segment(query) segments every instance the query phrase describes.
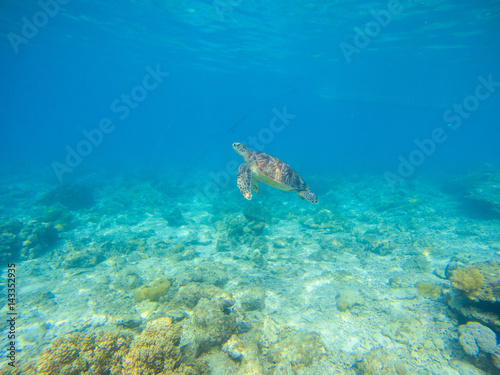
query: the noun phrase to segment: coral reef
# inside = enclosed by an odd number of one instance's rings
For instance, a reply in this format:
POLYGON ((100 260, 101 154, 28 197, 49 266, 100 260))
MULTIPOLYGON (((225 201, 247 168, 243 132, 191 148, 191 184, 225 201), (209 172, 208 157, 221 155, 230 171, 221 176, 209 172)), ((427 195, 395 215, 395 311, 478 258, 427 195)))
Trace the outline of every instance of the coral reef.
POLYGON ((22 246, 22 242, 19 233, 23 227, 23 223, 19 220, 9 220, 0 226, 0 262, 1 260, 3 265, 12 260, 15 260, 19 256, 22 246))
POLYGON ((136 270, 132 268, 125 268, 118 273, 113 283, 114 287, 118 289, 125 290, 130 290, 138 288, 141 284, 141 279, 136 270))
POLYGON ((124 241, 120 240, 114 241, 110 241, 103 239, 98 239, 96 242, 100 243, 99 248, 108 255, 114 255, 121 256, 126 255, 138 250, 146 251, 148 248, 147 242, 140 240, 132 240, 124 241))
POLYGON ((23 224, 21 220, 15 219, 10 219, 12 220, 7 220, 7 221, 0 225, 0 233, 9 233, 15 235, 19 233, 23 226, 23 224))
POLYGON ((167 373, 172 374, 183 373, 179 367, 180 363, 181 353, 179 347, 181 332, 181 326, 177 324, 173 324, 170 318, 165 317, 149 322, 145 330, 138 336, 133 341, 123 363, 123 374, 141 374, 146 375, 165 374, 167 373))
POLYGON ((419 295, 423 296, 430 299, 437 299, 441 294, 441 288, 435 285, 427 283, 421 282, 416 282, 415 287, 418 291, 419 295))
POLYGON ((226 237, 221 237, 217 239, 216 246, 216 251, 219 252, 228 252, 234 250, 238 247, 238 243, 236 241, 229 239, 226 237))
POLYGON ((237 336, 233 335, 222 347, 222 351, 228 354, 229 357, 234 360, 239 360, 243 358, 245 354, 245 349, 243 345, 239 339, 238 340, 237 336))
POLYGON ((186 306, 190 308, 194 308, 198 303, 201 298, 206 298, 211 299, 215 294, 220 292, 222 290, 214 285, 203 283, 196 283, 192 282, 180 287, 176 296, 175 295, 174 303, 186 306))
POLYGON ((98 264, 104 261, 106 258, 101 250, 99 249, 86 248, 85 250, 77 250, 73 249, 67 254, 65 254, 61 262, 61 267, 66 269, 77 268, 89 268, 94 267, 98 264))
POLYGON ((160 279, 153 282, 147 286, 143 286, 136 289, 133 293, 134 298, 139 302, 143 301, 147 299, 151 301, 158 301, 167 294, 171 286, 171 282, 167 279, 160 279))
POLYGON ((321 209, 313 216, 307 215, 299 216, 298 220, 300 224, 307 228, 312 229, 319 229, 323 230, 328 233, 349 232, 353 229, 353 224, 340 213, 338 212, 333 212, 327 209, 321 209))
POLYGON ((466 175, 466 176, 450 179, 444 184, 444 189, 447 193, 456 194, 460 199, 467 211, 475 216, 489 218, 500 218, 500 173, 487 170, 483 170, 466 175))
POLYGON ((243 215, 239 214, 228 217, 225 221, 221 229, 226 230, 226 238, 223 240, 230 241, 235 241, 239 244, 251 244, 257 238, 262 235, 264 229, 266 225, 266 221, 250 221, 243 215))
POLYGON ((189 261, 199 257, 199 253, 194 249, 190 248, 189 249, 185 249, 182 253, 178 254, 177 255, 174 259, 175 259, 179 262, 185 261, 189 261))
POLYGON ((260 310, 264 309, 265 305, 265 292, 262 288, 255 287, 247 289, 243 292, 240 298, 240 303, 242 310, 247 311, 260 310))
POLYGON ((453 177, 446 180, 443 185, 443 189, 446 193, 453 194, 464 194, 473 189, 479 184, 490 181, 494 180, 494 174, 485 170, 480 171, 476 171, 462 176, 453 177))
POLYGON ((466 321, 474 320, 482 323, 488 326, 498 333, 500 333, 500 315, 497 309, 492 308, 489 304, 472 302, 464 297, 451 293, 446 293, 445 295, 449 307, 466 321))
POLYGON ((380 238, 379 236, 371 235, 361 235, 363 236, 358 236, 357 240, 360 244, 364 245, 364 250, 378 255, 383 256, 391 254, 395 247, 394 243, 386 239, 380 238))
POLYGON ((409 319, 405 317, 395 318, 395 319, 384 326, 382 330, 382 334, 396 342, 409 346, 415 345, 415 341, 422 339, 422 332, 426 329, 422 321, 416 318, 409 319))
POLYGON ((466 193, 465 198, 476 205, 478 210, 483 210, 491 214, 492 217, 500 218, 500 188, 498 183, 500 182, 500 174, 497 181, 493 181, 483 182, 479 183, 466 193))
POLYGON ((464 325, 461 325, 458 329, 460 334, 459 341, 465 352, 471 356, 476 357, 476 363, 489 372, 490 373, 500 373, 500 346, 497 341, 497 335, 489 328, 476 322, 471 321, 464 325))
POLYGON ((227 269, 224 265, 217 264, 213 262, 205 262, 196 267, 193 271, 189 273, 185 278, 189 281, 194 281, 194 282, 211 284, 218 287, 222 288, 226 284, 228 280, 227 269))
POLYGON ((412 272, 424 273, 428 272, 430 267, 430 263, 426 256, 420 253, 412 252, 410 257, 405 260, 403 264, 403 268, 408 272, 414 271, 412 272))
POLYGON ((489 262, 476 263, 469 267, 458 267, 450 272, 449 276, 453 289, 468 299, 473 302, 479 302, 500 303, 500 263, 491 261, 489 262))
POLYGON ((41 200, 41 203, 52 205, 56 203, 59 203, 65 206, 70 210, 76 210, 90 208, 95 204, 93 192, 89 187, 77 184, 64 184, 56 187, 44 195, 41 200))
POLYGON ((285 330, 282 334, 277 342, 268 346, 263 343, 263 353, 267 361, 275 365, 277 369, 281 369, 290 373, 296 373, 312 365, 313 362, 319 360, 322 356, 326 355, 327 351, 318 333, 308 333, 292 330, 285 330))
POLYGON ((39 218, 39 220, 46 223, 50 223, 58 230, 62 232, 66 231, 73 228, 75 224, 73 214, 69 211, 67 207, 62 204, 57 202, 46 209, 39 218))
MULTIPOLYGON (((258 341, 251 335, 233 335, 222 347, 222 351, 232 360, 233 364, 237 364, 237 370, 235 369, 230 372, 238 375, 251 374, 264 374, 263 360, 261 358, 260 349, 258 345, 258 341)), ((224 367, 228 368, 227 363, 224 367)))
POLYGON ((500 368, 498 358, 500 354, 500 346, 498 345, 496 333, 500 332, 500 263, 491 261, 472 264, 471 266, 460 266, 455 262, 450 262, 446 269, 446 275, 451 282, 453 290, 459 295, 447 294, 448 305, 456 312, 469 322, 459 327, 459 340, 465 352, 472 356, 480 356, 484 354, 491 354, 491 361, 483 360, 482 367, 500 368))
POLYGON ((224 344, 237 330, 237 326, 235 316, 231 314, 229 309, 234 303, 231 296, 224 293, 214 296, 211 300, 204 298, 200 299, 193 311, 191 322, 191 328, 194 328, 196 345, 198 355, 208 350, 212 347, 224 344))
POLYGON ((179 208, 175 208, 171 210, 163 213, 162 216, 168 223, 169 226, 174 227, 179 227, 187 224, 187 222, 184 217, 180 209, 179 208))
POLYGON ((183 332, 181 348, 184 358, 194 358, 207 351, 214 346, 219 346, 225 343, 238 329, 238 318, 241 322, 241 317, 234 313, 234 301, 231 295, 224 292, 219 288, 209 284, 190 283, 181 287, 173 301, 170 307, 177 306, 185 306, 193 309, 189 314, 190 318, 182 320, 183 332))
POLYGON ((497 351, 497 338, 495 333, 487 327, 476 322, 469 322, 465 325, 461 325, 458 330, 460 334, 459 339, 461 345, 466 353, 472 356, 477 356, 481 352, 491 354, 497 351))
POLYGON ((343 312, 347 310, 352 308, 357 305, 363 305, 364 303, 363 299, 359 293, 359 292, 352 290, 343 290, 338 293, 336 298, 337 308, 343 312))
POLYGON ((53 225, 49 223, 42 223, 36 220, 32 220, 24 224, 24 225, 20 232, 19 237, 23 240, 20 255, 21 259, 33 259, 38 257, 50 249, 50 247, 56 243, 59 237, 57 229, 55 229, 53 225))
POLYGON ((132 336, 125 332, 119 331, 107 332, 98 331, 94 332, 75 332, 54 340, 48 349, 41 354, 37 361, 37 374, 45 375, 60 374, 121 374, 122 362, 132 340, 132 336))
POLYGON ((408 374, 407 369, 403 362, 398 361, 396 356, 389 351, 383 348, 370 350, 370 352, 364 355, 362 361, 357 364, 360 374, 367 375, 404 375, 408 374))
POLYGON ((149 322, 143 332, 135 337, 124 331, 111 331, 75 332, 53 341, 50 347, 38 357, 35 373, 42 375, 65 374, 77 374, 86 375, 95 374, 126 375, 154 375, 159 374, 198 375, 209 374, 209 366, 203 361, 192 358, 188 363, 181 363, 181 352, 179 347, 182 327, 178 324, 174 324, 170 318, 165 317, 149 322))
MULTIPOLYGON (((366 189, 358 189, 359 183, 326 178, 324 207, 310 206, 272 194, 264 200, 242 201, 239 193, 224 189, 224 199, 213 199, 225 209, 213 215, 212 201, 194 197, 187 184, 181 200, 175 195, 157 201, 146 180, 134 185, 127 178, 116 184, 111 180, 98 181, 100 205, 87 211, 74 212, 59 201, 28 210, 14 205, 5 210, 4 216, 23 219, 1 222, 0 245, 6 256, 40 257, 29 261, 15 262, 24 283, 19 290, 19 310, 25 318, 19 328, 19 362, 38 359, 35 369, 19 371, 24 374, 208 374, 208 362, 216 374, 384 374, 399 375, 429 373, 497 373, 494 367, 500 363, 500 351, 496 341, 500 331, 499 263, 471 264, 500 255, 500 237, 496 221, 462 218, 456 216, 456 201, 415 180, 392 192, 378 193, 385 187, 378 177, 363 183, 366 189), (43 356, 39 356, 44 344, 60 336, 43 356), (450 263, 445 272, 443 262, 451 257, 463 263, 450 263), (118 329, 115 335, 95 329, 118 329), (457 314, 451 313, 443 303, 445 299, 457 314), (478 368, 456 362, 462 358, 478 368)), ((32 193, 19 204, 27 206, 37 199, 39 188, 26 185, 32 193)))
POLYGON ((250 202, 244 206, 243 210, 243 214, 246 219, 250 222, 255 222, 260 223, 269 224, 272 218, 270 211, 263 205, 259 202, 250 202))

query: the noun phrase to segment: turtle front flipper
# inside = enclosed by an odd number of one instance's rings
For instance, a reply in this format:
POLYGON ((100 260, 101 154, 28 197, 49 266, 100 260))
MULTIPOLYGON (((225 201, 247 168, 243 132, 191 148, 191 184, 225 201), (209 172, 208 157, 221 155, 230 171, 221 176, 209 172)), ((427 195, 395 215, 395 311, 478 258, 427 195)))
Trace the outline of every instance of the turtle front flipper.
POLYGON ((249 164, 244 163, 239 166, 237 177, 237 184, 239 189, 242 194, 246 199, 251 200, 252 198, 252 194, 250 189, 252 180, 252 173, 248 165, 249 164))
POLYGON ((258 180, 254 177, 252 175, 251 184, 251 188, 256 194, 260 194, 260 189, 258 185, 258 180))
POLYGON ((315 195, 314 193, 313 193, 309 190, 304 190, 297 192, 297 194, 301 199, 306 199, 310 202, 315 204, 318 203, 318 199, 315 195))

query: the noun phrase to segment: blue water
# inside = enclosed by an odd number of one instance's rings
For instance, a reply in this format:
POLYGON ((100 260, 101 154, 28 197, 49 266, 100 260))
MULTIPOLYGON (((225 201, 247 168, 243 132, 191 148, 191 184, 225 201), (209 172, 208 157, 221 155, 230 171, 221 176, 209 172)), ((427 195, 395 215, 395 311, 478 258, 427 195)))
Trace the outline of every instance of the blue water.
MULTIPOLYGON (((18 314, 15 350, 2 344, 0 373, 11 373, 4 360, 15 355, 21 374, 63 373, 62 366, 81 365, 85 360, 62 363, 68 332, 89 344, 87 334, 104 338, 101 328, 136 335, 127 355, 114 364, 126 374, 136 374, 149 348, 148 327, 163 323, 159 341, 168 339, 173 349, 162 352, 174 358, 178 346, 186 350, 184 364, 207 359, 213 374, 334 374, 391 373, 433 374, 472 373, 471 365, 495 374, 500 371, 492 356, 499 319, 465 315, 456 299, 482 313, 478 300, 498 307, 500 178, 500 0, 385 0, 381 1, 227 0, 192 1, 144 0, 0 0, 0 269, 18 273, 12 307, 18 314), (262 194, 248 202, 238 192, 236 170, 243 160, 231 149, 234 141, 282 159, 301 175, 319 199, 317 206, 261 184, 262 194), (471 336, 459 346, 459 330, 479 330, 492 341, 477 360, 471 336), (166 332, 174 326, 184 329, 182 339, 166 332), (469 319, 486 324, 480 328, 463 328, 469 319)), ((0 327, 2 339, 13 330, 4 302, 0 327)), ((7 283, 1 282, 0 297, 4 298, 7 283)), ((102 358, 82 349, 81 356, 102 358)))
POLYGON ((62 173, 62 180, 70 180, 99 168, 179 168, 189 170, 217 168, 233 157, 232 141, 245 141, 270 125, 275 109, 296 115, 283 130, 266 139, 265 151, 280 157, 303 173, 326 173, 342 170, 381 174, 398 168, 400 154, 405 158, 416 148, 414 141, 429 138, 434 128, 443 127, 448 138, 416 168, 418 173, 444 173, 498 162, 500 86, 494 87, 485 100, 471 101, 468 107, 474 109, 457 130, 452 130, 443 118, 444 112, 474 93, 480 76, 500 82, 500 1, 448 1, 432 0, 391 2, 379 1, 314 2, 290 1, 179 1, 172 5, 165 1, 66 1, 65 5, 48 1, 45 9, 36 1, 3 1, 0 6, 1 48, 0 161, 5 168, 46 169, 55 183, 59 179, 53 168, 54 161, 65 165, 67 146, 75 149, 84 138, 82 131, 96 129, 103 118, 111 118, 113 128, 71 172, 62 173), (111 108, 112 103, 142 83, 149 66, 170 74, 136 103, 123 120, 111 108), (356 44, 357 29, 367 33, 356 44), (26 22, 40 25, 34 31, 26 22))

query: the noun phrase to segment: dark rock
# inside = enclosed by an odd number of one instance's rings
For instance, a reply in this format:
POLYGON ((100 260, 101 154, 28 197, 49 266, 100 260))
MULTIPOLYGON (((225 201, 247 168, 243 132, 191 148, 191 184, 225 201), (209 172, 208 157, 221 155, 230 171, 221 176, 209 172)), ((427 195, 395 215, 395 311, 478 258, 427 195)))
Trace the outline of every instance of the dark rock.
POLYGON ((491 261, 475 263, 468 267, 458 267, 451 272, 449 279, 451 281, 453 289, 460 294, 468 299, 472 302, 482 302, 496 304, 500 307, 500 262, 491 261))
POLYGON ((219 252, 227 252, 235 250, 238 248, 238 244, 235 241, 224 238, 218 238, 217 240, 216 247, 216 251, 219 252))
POLYGON ((281 334, 279 341, 268 346, 268 348, 263 348, 263 353, 268 362, 271 363, 278 368, 287 369, 286 372, 278 372, 291 374, 296 373, 310 373, 310 371, 304 371, 306 367, 310 366, 313 362, 318 360, 326 354, 327 350, 321 339, 321 336, 315 332, 307 333, 290 330, 281 334))
POLYGON ((192 321, 196 334, 195 334, 198 350, 198 354, 208 351, 212 347, 221 345, 226 342, 237 329, 235 317, 220 308, 214 299, 210 300, 203 298, 199 302, 193 311, 192 321))
POLYGON ((493 181, 489 182, 482 182, 466 193, 465 197, 479 213, 483 212, 487 215, 491 215, 492 218, 500 218, 500 186, 499 181, 493 181))
POLYGON ((455 178, 450 179, 444 184, 443 189, 447 193, 456 195, 460 200, 462 204, 462 208, 470 215, 482 218, 491 219, 500 218, 500 173, 490 170, 483 170, 455 178))
POLYGON ((244 206, 243 213, 246 219, 250 222, 254 221, 257 222, 270 223, 272 217, 270 211, 263 207, 260 203, 254 202, 250 202, 244 206))
POLYGON ((358 237, 358 242, 364 245, 364 250, 371 252, 378 255, 383 256, 391 254, 395 248, 395 244, 389 240, 372 235, 363 235, 358 237))
POLYGON ((106 259, 102 252, 94 250, 87 249, 85 250, 79 251, 66 255, 64 259, 61 264, 63 268, 69 269, 74 268, 89 268, 94 267, 106 259))
POLYGON ((22 229, 23 225, 22 221, 17 219, 11 219, 13 220, 9 220, 0 226, 0 233, 9 233, 13 235, 17 235, 20 231, 22 229))
POLYGON ((187 224, 187 222, 184 217, 180 209, 176 208, 167 212, 166 212, 162 215, 163 219, 167 220, 169 226, 173 227, 177 227, 182 226, 187 224))
POLYGON ((452 260, 453 261, 450 261, 446 267, 445 272, 445 276, 448 280, 449 279, 453 271, 457 269, 459 266, 457 262, 452 260))
POLYGON ((460 315, 464 321, 477 321, 492 329, 498 334, 500 333, 500 263, 491 261, 475 263, 469 266, 454 266, 455 268, 447 274, 451 283, 453 290, 445 295, 450 308, 460 315))
POLYGON ((0 226, 0 260, 2 264, 4 264, 10 261, 18 258, 21 250, 22 245, 22 241, 19 234, 24 224, 19 220, 9 220, 0 226))
POLYGON ((18 258, 20 253, 21 247, 21 243, 20 239, 16 236, 10 233, 0 233, 0 260, 2 264, 9 262, 18 258))
POLYGON ((494 308, 491 304, 476 303, 472 303, 468 300, 453 293, 450 293, 445 295, 448 305, 454 312, 458 314, 463 322, 472 321, 478 321, 490 328, 500 335, 500 310, 494 308))
POLYGON ((45 204, 52 205, 56 203, 61 203, 71 210, 76 210, 90 208, 95 204, 93 192, 89 187, 77 184, 64 184, 58 186, 47 193, 42 197, 41 202, 45 204))
POLYGON ((51 223, 57 228, 63 231, 70 229, 74 226, 73 216, 66 206, 60 203, 55 203, 55 204, 47 208, 45 212, 38 219, 43 222, 51 223))
POLYGON ((113 283, 115 288, 125 290, 130 290, 138 288, 142 284, 141 279, 135 269, 130 268, 126 268, 118 273, 116 278, 113 283))
POLYGON ((180 287, 174 299, 174 303, 178 305, 182 305, 190 308, 194 308, 198 303, 201 298, 206 298, 210 299, 216 294, 221 292, 221 289, 211 284, 199 283, 192 282, 180 287))
POLYGON ((21 256, 22 259, 33 259, 38 257, 49 250, 58 240, 58 232, 51 223, 41 223, 35 220, 33 220, 24 225, 19 235, 22 241, 21 256))
POLYGON ((212 263, 204 263, 195 268, 193 272, 187 277, 192 281, 211 284, 221 288, 227 283, 228 279, 227 271, 225 266, 212 263))
POLYGON ((192 260, 199 256, 199 254, 196 250, 192 249, 187 249, 185 250, 177 256, 178 261, 187 261, 192 260))
POLYGON ((246 311, 263 310, 265 307, 265 292, 262 288, 254 287, 245 291, 242 295, 240 299, 240 303, 243 310, 246 311))

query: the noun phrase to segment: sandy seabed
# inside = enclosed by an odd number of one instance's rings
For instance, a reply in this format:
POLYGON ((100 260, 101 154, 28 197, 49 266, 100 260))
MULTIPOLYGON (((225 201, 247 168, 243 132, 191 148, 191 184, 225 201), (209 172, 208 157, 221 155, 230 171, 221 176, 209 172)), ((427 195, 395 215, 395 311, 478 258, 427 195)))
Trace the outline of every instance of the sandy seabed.
POLYGON ((201 178, 173 181, 160 177, 117 176, 104 178, 95 175, 56 187, 11 176, 0 180, 1 237, 4 297, 8 284, 8 264, 15 264, 15 306, 3 303, 1 328, 3 373, 126 374, 433 374, 498 374, 500 349, 486 349, 479 338, 459 327, 470 321, 478 322, 481 337, 489 338, 500 332, 499 286, 488 278, 497 271, 500 257, 500 187, 500 173, 480 171, 438 183, 416 179, 391 189, 381 176, 352 175, 308 178, 308 183, 321 201, 316 205, 269 187, 261 187, 262 194, 247 202, 234 185, 209 198, 193 193, 201 178), (9 310, 17 312, 15 325, 16 371, 8 363, 9 310))

